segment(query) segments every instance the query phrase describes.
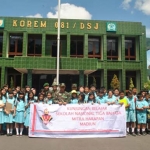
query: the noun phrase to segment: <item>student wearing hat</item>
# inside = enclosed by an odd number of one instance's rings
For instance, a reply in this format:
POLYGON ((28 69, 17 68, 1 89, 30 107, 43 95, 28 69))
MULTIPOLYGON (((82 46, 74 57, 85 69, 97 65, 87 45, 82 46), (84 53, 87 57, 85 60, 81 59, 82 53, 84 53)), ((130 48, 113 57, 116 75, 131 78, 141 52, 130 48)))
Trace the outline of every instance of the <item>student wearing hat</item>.
POLYGON ((78 104, 78 100, 77 91, 76 90, 72 90, 71 93, 71 102, 70 100, 71 104, 78 104))
POLYGON ((77 92, 77 84, 73 83, 71 87, 72 90, 76 90, 77 92))
POLYGON ((44 89, 43 90, 45 94, 46 96, 48 91, 49 93, 49 83, 44 83, 43 87, 44 89))
POLYGON ((67 105, 65 104, 70 103, 70 94, 69 93, 65 91, 66 86, 65 83, 61 83, 60 86, 60 91, 57 93, 56 94, 55 103, 58 104, 63 105, 61 104, 67 105))

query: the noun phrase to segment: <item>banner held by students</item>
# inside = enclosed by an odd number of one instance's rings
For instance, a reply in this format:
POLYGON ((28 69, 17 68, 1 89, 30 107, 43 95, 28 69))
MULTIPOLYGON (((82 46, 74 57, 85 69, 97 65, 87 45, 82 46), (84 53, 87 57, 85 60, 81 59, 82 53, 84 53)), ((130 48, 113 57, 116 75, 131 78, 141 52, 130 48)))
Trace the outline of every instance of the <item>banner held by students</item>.
POLYGON ((36 103, 38 104, 31 104, 30 112, 31 112, 30 118, 29 137, 37 137, 58 138, 82 138, 103 137, 122 137, 126 136, 126 120, 125 107, 123 106, 118 105, 114 105, 100 104, 102 105, 96 104, 93 105, 89 104, 80 104, 82 105, 74 104, 69 104, 65 106, 64 105, 60 106, 56 104, 57 105, 40 104, 36 103))

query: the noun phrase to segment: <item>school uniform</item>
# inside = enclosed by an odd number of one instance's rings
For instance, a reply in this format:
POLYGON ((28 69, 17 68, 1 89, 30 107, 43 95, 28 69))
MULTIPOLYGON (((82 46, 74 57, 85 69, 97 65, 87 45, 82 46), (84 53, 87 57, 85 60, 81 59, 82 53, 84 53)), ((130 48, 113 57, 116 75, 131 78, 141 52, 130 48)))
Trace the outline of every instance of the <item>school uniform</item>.
POLYGON ((95 100, 88 99, 87 103, 92 103, 90 104, 94 103, 95 100))
POLYGON ((122 103, 124 104, 126 112, 126 121, 127 123, 128 110, 129 109, 125 107, 129 105, 129 101, 127 97, 125 96, 121 99, 119 98, 117 103, 119 104, 122 103))
MULTIPOLYGON (((30 105, 29 105, 26 110, 25 112, 26 112, 24 124, 26 127, 29 127, 30 121, 30 105)), ((27 101, 29 100, 27 100, 25 104, 26 107, 30 101, 30 103, 33 103, 36 101, 32 100, 27 101)))
MULTIPOLYGON (((15 120, 14 116, 12 115, 15 114, 10 112, 10 114, 6 114, 5 112, 4 118, 4 122, 7 123, 13 123, 15 120)), ((11 98, 7 99, 7 103, 13 104, 12 105, 12 109, 14 109, 15 99, 13 98, 9 99, 11 98)))
MULTIPOLYGON (((147 123, 150 123, 150 108, 148 109, 147 110, 147 123)), ((147 101, 149 106, 150 106, 150 100, 147 101)))
MULTIPOLYGON (((145 110, 137 110, 137 123, 140 124, 146 124, 147 120, 147 109, 143 109, 145 110)), ((137 101, 136 103, 136 107, 141 108, 147 106, 148 106, 148 105, 147 101, 143 100, 141 101, 137 101)))
POLYGON ((116 98, 113 96, 112 97, 106 96, 106 99, 104 95, 105 101, 105 103, 110 102, 116 102, 116 98))
MULTIPOLYGON (((2 108, 0 108, 0 124, 3 124, 4 122, 4 109, 2 108)), ((5 102, 3 98, 2 97, 1 104, 5 104, 5 102)))
POLYGON ((71 99, 70 103, 71 101, 71 104, 78 104, 78 99, 76 98, 72 99, 71 99))
POLYGON ((131 98, 128 98, 130 106, 127 108, 128 113, 127 116, 127 122, 136 122, 136 114, 135 103, 135 99, 133 95, 131 98))
POLYGON ((47 99, 43 102, 46 104, 50 104, 49 105, 53 104, 53 99, 47 99))
POLYGON ((106 99, 105 99, 103 95, 103 97, 97 96, 96 101, 96 103, 101 103, 99 104, 105 103, 106 99))
POLYGON ((84 101, 87 102, 88 101, 89 93, 85 94, 87 93, 84 93, 85 97, 84 101))
POLYGON ((16 100, 15 104, 16 108, 16 112, 15 121, 17 123, 24 123, 25 119, 24 115, 25 111, 25 103, 21 98, 20 101, 16 100))

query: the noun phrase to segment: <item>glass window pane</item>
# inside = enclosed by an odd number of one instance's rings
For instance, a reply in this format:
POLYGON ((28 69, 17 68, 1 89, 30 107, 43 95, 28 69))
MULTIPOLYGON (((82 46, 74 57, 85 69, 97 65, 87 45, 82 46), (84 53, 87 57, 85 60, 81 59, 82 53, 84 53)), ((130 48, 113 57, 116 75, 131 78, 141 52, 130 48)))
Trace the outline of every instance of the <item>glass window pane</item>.
POLYGON ((38 35, 34 34, 32 35, 28 35, 28 54, 36 55, 37 54, 41 54, 42 50, 42 35, 38 35))
POLYGON ((77 45, 75 44, 78 42, 74 41, 71 41, 71 48, 70 46, 71 53, 69 54, 74 55, 76 55, 76 49, 77 45))
POLYGON ((107 56, 109 56, 108 59, 115 60, 119 59, 117 58, 118 54, 118 38, 109 38, 111 37, 107 38, 107 56), (117 57, 112 57, 115 56, 117 57))
POLYGON ((23 48, 23 35, 15 34, 10 34, 9 39, 9 52, 15 52, 16 54, 14 55, 17 55, 17 52, 21 53, 23 48))
POLYGON ((93 50, 94 44, 93 46, 94 43, 90 41, 88 43, 88 55, 93 55, 93 50))
POLYGON ((77 41, 77 55, 83 55, 83 41, 77 41))

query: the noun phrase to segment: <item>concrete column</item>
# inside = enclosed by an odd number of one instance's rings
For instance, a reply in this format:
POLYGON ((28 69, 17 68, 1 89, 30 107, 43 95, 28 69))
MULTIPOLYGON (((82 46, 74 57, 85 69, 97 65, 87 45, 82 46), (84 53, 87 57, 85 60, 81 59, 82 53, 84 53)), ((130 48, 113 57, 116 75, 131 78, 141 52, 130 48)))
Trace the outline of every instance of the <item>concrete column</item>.
POLYGON ((1 67, 1 87, 5 84, 5 80, 6 68, 5 67, 1 67))
POLYGON ((85 34, 84 37, 84 54, 83 52, 84 58, 88 58, 88 34, 85 34))
POLYGON ((70 55, 70 50, 71 38, 70 33, 67 33, 67 56, 69 59, 70 55))
POLYGON ((122 90, 129 90, 127 89, 126 88, 126 70, 124 69, 122 69, 122 90))
POLYGON ((27 56, 28 42, 28 36, 27 32, 23 32, 23 45, 22 56, 27 56))
POLYGON ((102 51, 103 55, 103 60, 106 61, 107 59, 107 36, 105 35, 102 36, 103 40, 102 39, 103 43, 103 53, 102 51))
POLYGON ((121 35, 121 57, 122 55, 121 60, 124 61, 125 61, 125 36, 123 35, 121 35))
POLYGON ((82 86, 80 85, 84 86, 84 70, 79 70, 79 86, 82 86))
POLYGON ((2 53, 2 57, 8 57, 8 45, 9 43, 8 32, 4 30, 3 33, 3 42, 2 53))
POLYGON ((105 86, 106 90, 108 88, 107 85, 107 69, 104 69, 104 79, 103 77, 104 81, 103 82, 103 86, 105 86))
POLYGON ((28 84, 31 88, 32 86, 32 69, 28 69, 27 76, 27 86, 28 84))
POLYGON ((46 56, 45 55, 45 50, 46 38, 46 34, 44 33, 42 33, 42 57, 46 56))

